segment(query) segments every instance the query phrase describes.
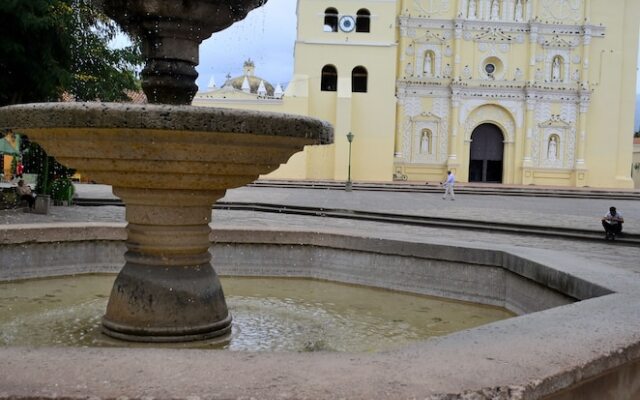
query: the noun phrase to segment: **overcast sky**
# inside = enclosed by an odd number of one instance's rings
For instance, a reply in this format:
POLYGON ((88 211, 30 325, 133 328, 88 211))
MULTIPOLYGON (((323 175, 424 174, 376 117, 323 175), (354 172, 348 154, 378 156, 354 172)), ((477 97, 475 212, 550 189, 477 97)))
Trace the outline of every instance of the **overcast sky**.
POLYGON ((275 85, 279 83, 284 85, 291 79, 293 72, 293 53, 296 34, 296 0, 268 0, 267 4, 250 12, 246 18, 221 32, 214 33, 212 37, 203 42, 200 48, 200 64, 197 68, 199 75, 197 83, 201 90, 205 89, 213 75, 218 88, 224 83, 226 74, 230 73, 233 77, 241 75, 243 62, 250 57, 256 65, 255 74, 275 85))

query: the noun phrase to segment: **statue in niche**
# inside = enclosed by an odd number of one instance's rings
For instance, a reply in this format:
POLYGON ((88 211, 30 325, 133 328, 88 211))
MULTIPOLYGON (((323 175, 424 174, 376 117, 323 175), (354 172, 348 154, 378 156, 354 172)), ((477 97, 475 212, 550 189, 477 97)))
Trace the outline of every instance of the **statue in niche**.
POLYGON ((523 7, 522 0, 516 0, 515 11, 515 21, 520 22, 524 20, 523 11, 523 7))
POLYGON ((552 77, 552 82, 560 82, 561 80, 561 72, 560 61, 559 57, 555 57, 552 64, 552 74, 551 79, 552 77))
POLYGON ((429 51, 428 50, 425 54, 423 69, 423 71, 426 77, 432 77, 433 73, 433 54, 429 51))
POLYGON ((498 0, 492 0, 491 3, 490 10, 491 20, 498 20, 499 18, 499 5, 498 0))
POLYGON ((475 20, 477 17, 477 0, 470 0, 469 3, 468 15, 468 19, 475 20))
POLYGON ((420 145, 420 153, 425 154, 430 154, 430 132, 426 130, 425 129, 422 133, 420 145))
POLYGON ((551 137, 548 144, 547 159, 551 161, 553 161, 557 160, 558 156, 557 151, 557 143, 556 136, 551 136, 551 137))

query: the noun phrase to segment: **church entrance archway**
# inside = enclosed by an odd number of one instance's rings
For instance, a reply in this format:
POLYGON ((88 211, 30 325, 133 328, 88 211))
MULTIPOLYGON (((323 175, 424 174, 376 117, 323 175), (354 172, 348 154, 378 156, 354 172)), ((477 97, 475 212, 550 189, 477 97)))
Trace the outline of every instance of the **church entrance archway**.
POLYGON ((504 138, 501 129, 496 125, 489 123, 485 123, 475 128, 471 136, 470 158, 469 171, 469 182, 483 182, 502 183, 503 173, 504 138))

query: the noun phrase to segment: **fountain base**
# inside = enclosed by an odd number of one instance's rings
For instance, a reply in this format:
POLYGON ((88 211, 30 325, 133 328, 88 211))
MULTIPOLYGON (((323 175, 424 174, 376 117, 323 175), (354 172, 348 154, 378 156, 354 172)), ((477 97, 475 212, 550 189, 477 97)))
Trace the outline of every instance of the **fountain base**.
POLYGON ((179 342, 205 340, 225 335, 230 332, 232 317, 228 311, 223 292, 217 275, 209 263, 194 266, 168 267, 145 265, 127 262, 116 278, 105 314, 102 321, 104 334, 121 340, 147 342, 179 342))

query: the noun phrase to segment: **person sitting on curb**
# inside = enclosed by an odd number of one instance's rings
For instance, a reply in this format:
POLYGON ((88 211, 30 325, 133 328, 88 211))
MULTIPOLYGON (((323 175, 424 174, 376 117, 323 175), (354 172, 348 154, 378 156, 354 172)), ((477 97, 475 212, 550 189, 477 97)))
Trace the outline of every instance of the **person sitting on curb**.
POLYGON ((35 198, 32 192, 30 187, 24 183, 24 180, 20 179, 17 186, 16 191, 21 200, 26 200, 30 209, 33 209, 35 204, 35 198))
POLYGON ((615 236, 621 234, 622 230, 622 224, 625 223, 621 213, 617 211, 615 207, 610 207, 609 212, 602 219, 602 224, 605 230, 605 240, 615 240, 615 236))

